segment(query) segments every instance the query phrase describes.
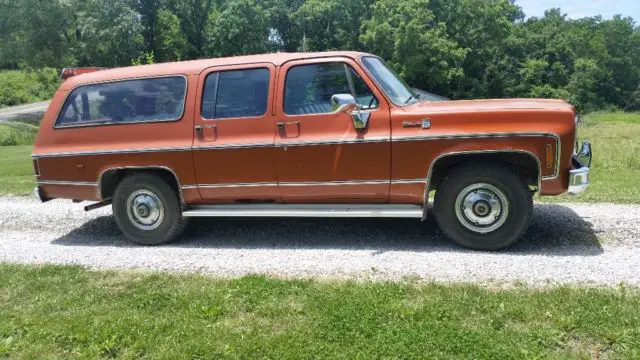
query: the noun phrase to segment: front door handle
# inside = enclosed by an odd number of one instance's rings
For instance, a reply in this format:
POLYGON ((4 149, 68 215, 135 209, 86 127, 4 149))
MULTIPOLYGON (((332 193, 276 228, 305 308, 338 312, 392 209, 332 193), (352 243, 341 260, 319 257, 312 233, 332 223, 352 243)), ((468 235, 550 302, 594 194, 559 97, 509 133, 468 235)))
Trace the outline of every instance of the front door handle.
POLYGON ((298 121, 295 121, 291 122, 277 122, 276 124, 278 128, 279 129, 284 130, 286 125, 298 125, 301 123, 298 121))

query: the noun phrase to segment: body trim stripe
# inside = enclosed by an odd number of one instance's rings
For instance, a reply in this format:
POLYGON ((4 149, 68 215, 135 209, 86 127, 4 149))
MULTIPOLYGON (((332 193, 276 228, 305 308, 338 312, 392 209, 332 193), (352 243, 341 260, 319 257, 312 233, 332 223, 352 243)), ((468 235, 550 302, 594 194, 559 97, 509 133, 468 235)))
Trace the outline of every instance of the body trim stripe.
POLYGON ((391 180, 356 180, 352 181, 339 181, 317 182, 279 182, 278 185, 288 187, 311 186, 330 186, 353 185, 370 185, 389 184, 391 180))
POLYGON ((192 148, 195 151, 210 150, 225 149, 233 149, 252 148, 274 147, 274 143, 239 143, 237 144, 213 145, 199 145, 192 148))
POLYGON ((254 187, 274 187, 278 185, 277 183, 259 182, 254 183, 231 183, 209 184, 193 185, 189 185, 189 187, 193 187, 202 189, 223 188, 231 188, 254 187))
POLYGON ((202 185, 185 185, 181 188, 185 190, 187 189, 202 188, 206 189, 211 188, 229 188, 252 187, 268 187, 283 186, 287 187, 320 186, 363 185, 373 185, 396 184, 424 184, 428 181, 422 177, 417 179, 378 180, 365 180, 343 181, 313 182, 279 182, 281 183, 269 182, 241 183, 200 184, 202 185))
POLYGON ((98 183, 96 182, 88 182, 66 181, 62 181, 44 180, 41 180, 37 181, 38 186, 39 185, 55 185, 76 186, 85 186, 98 187, 98 183))
POLYGON ((387 137, 376 137, 378 138, 358 139, 330 140, 322 141, 311 141, 289 142, 280 142, 275 144, 276 147, 287 147, 310 146, 333 145, 352 144, 373 143, 388 142, 391 140, 387 137))
POLYGON ((497 138, 520 137, 538 137, 543 136, 555 138, 559 141, 559 136, 556 134, 544 132, 498 132, 494 133, 487 133, 465 134, 453 134, 431 135, 405 136, 396 136, 391 140, 395 142, 427 140, 444 139, 459 139, 482 138, 497 138))
MULTIPOLYGON (((310 146, 352 144, 390 142, 425 141, 443 139, 458 139, 491 138, 526 137, 537 137, 544 136, 556 139, 557 147, 557 161, 560 157, 560 139, 558 135, 544 132, 538 133, 533 132, 531 133, 493 133, 471 134, 426 135, 414 136, 403 136, 395 137, 391 139, 384 137, 365 139, 353 139, 322 141, 310 141, 271 143, 256 143, 250 144, 244 143, 217 145, 206 145, 171 147, 147 148, 109 150, 67 152, 32 154, 32 158, 103 155, 137 153, 167 152, 186 151, 195 151, 225 149, 253 148, 274 147, 278 148, 285 147, 310 146)), ((559 165, 559 160, 556 169, 559 165)))
POLYGON ((77 156, 109 155, 118 154, 152 153, 155 152, 169 152, 190 151, 192 147, 164 147, 162 148, 145 148, 133 149, 111 150, 86 151, 70 152, 48 153, 36 154, 32 154, 32 158, 64 157, 77 156))
POLYGON ((423 184, 427 183, 427 179, 399 179, 397 180, 393 180, 392 179, 391 184, 423 184))

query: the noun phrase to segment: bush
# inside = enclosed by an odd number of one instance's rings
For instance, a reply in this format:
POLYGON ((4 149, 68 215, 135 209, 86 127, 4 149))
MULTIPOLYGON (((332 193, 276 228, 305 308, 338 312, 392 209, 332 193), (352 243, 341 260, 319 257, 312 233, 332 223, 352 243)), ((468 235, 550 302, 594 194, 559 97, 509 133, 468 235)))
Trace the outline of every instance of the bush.
POLYGON ((4 71, 0 72, 0 107, 11 106, 47 100, 51 98, 59 85, 59 75, 57 70, 53 68, 43 68, 32 70, 18 70, 4 71))
POLYGON ((0 124, 0 146, 32 145, 34 141, 39 127, 30 124, 18 122, 4 122, 0 124))

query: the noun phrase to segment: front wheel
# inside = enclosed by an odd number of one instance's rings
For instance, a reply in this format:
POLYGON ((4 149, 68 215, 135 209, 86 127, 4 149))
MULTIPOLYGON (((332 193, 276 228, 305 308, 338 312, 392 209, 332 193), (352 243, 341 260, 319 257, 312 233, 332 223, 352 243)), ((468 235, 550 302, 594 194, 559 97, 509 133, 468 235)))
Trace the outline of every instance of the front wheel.
POLYGON ((182 216, 181 204, 177 192, 173 189, 161 178, 152 174, 142 173, 129 175, 121 181, 116 188, 112 202, 113 213, 118 226, 126 237, 133 242, 143 245, 159 245, 173 240, 181 234, 186 226, 186 220, 182 216))
POLYGON ((434 207, 436 219, 442 231, 455 242, 466 247, 481 250, 498 250, 512 245, 522 237, 528 228, 532 217, 532 195, 526 184, 512 172, 502 166, 491 164, 476 164, 457 168, 452 171, 442 182, 436 192, 434 207))

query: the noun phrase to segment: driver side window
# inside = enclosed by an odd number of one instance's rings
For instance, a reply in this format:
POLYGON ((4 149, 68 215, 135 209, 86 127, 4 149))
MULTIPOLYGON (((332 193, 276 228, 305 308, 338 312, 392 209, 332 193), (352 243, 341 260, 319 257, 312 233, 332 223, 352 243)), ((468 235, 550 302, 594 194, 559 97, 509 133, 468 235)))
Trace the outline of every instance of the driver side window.
POLYGON ((331 97, 336 94, 352 94, 363 110, 376 109, 380 104, 371 91, 357 73, 348 65, 338 62, 332 63, 323 63, 295 66, 288 71, 285 82, 284 107, 285 113, 291 115, 331 113, 331 97))

